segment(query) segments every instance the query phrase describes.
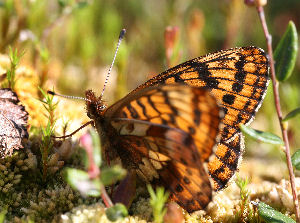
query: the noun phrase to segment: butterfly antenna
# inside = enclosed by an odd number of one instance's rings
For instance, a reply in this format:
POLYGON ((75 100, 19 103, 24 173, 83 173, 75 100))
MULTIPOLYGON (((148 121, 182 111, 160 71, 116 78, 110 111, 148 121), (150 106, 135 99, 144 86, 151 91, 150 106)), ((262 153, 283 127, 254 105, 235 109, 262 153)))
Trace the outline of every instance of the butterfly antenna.
POLYGON ((126 29, 122 29, 120 33, 118 42, 115 53, 113 59, 113 60, 110 67, 107 75, 105 81, 103 89, 101 93, 100 97, 101 99, 104 93, 105 89, 105 88, 108 82, 109 77, 114 63, 116 58, 117 53, 122 40, 123 39, 126 32, 126 29))
POLYGON ((87 99, 88 98, 73 96, 59 94, 55 92, 48 90, 47 92, 48 94, 57 96, 70 99, 76 99, 80 100, 91 101, 87 99))

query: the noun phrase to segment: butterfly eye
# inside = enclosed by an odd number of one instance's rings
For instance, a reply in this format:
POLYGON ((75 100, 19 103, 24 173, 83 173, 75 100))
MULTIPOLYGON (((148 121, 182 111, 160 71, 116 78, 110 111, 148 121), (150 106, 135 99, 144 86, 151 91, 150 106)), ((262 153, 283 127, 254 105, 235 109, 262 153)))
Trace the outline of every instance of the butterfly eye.
POLYGON ((102 104, 101 104, 97 106, 97 110, 98 110, 102 111, 106 109, 106 106, 102 104))

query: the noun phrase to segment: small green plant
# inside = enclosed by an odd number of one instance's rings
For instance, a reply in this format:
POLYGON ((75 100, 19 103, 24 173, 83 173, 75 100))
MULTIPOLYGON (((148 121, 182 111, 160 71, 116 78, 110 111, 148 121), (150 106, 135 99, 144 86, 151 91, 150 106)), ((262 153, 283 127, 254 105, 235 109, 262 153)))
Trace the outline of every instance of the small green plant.
POLYGON ((10 46, 9 50, 10 68, 11 69, 7 70, 6 75, 7 83, 5 83, 4 82, 3 87, 7 87, 12 89, 14 91, 15 86, 16 82, 16 70, 21 58, 22 57, 24 53, 19 54, 17 49, 13 50, 10 46))
POLYGON ((240 188, 240 194, 241 200, 240 205, 241 209, 237 214, 237 216, 240 220, 242 223, 247 218, 246 213, 247 215, 247 209, 249 206, 249 193, 246 187, 248 187, 247 186, 249 182, 247 178, 245 179, 243 179, 240 177, 238 175, 235 181, 236 185, 240 188))
POLYGON ((54 125, 53 127, 49 121, 48 120, 47 126, 41 128, 42 136, 42 140, 40 145, 40 149, 42 157, 43 173, 42 171, 43 181, 45 181, 47 177, 48 163, 48 156, 51 151, 53 147, 53 142, 51 136, 53 136, 54 130, 54 125))
POLYGON ((98 135, 95 131, 90 131, 90 134, 86 134, 81 137, 80 140, 83 147, 86 152, 87 157, 86 164, 86 171, 73 168, 65 168, 65 176, 66 180, 72 188, 77 190, 84 196, 90 196, 97 197, 101 196, 104 203, 107 208, 106 214, 110 221, 115 221, 124 217, 128 215, 127 209, 123 204, 119 203, 114 205, 107 193, 104 187, 110 185, 120 180, 126 175, 126 170, 125 170, 119 166, 107 167, 100 167, 102 163, 101 154, 101 150, 100 141, 98 135))
POLYGON ((237 175, 236 181, 236 185, 239 187, 240 191, 240 196, 241 200, 240 205, 241 209, 237 214, 237 218, 240 219, 240 222, 258 222, 257 218, 255 218, 254 213, 254 211, 251 205, 250 204, 249 192, 246 188, 249 182, 248 178, 244 179, 238 176, 237 175))
POLYGON ((42 103, 47 112, 48 113, 44 114, 47 118, 48 119, 47 126, 41 128, 42 136, 42 141, 40 145, 40 149, 42 157, 42 164, 43 168, 42 175, 43 181, 45 181, 47 177, 48 167, 48 157, 53 147, 53 142, 52 137, 54 134, 54 130, 56 119, 54 115, 54 112, 57 107, 58 102, 54 104, 53 97, 53 96, 46 93, 40 88, 39 89, 43 95, 45 100, 41 100, 42 103))
MULTIPOLYGON (((280 144, 284 145, 285 149, 285 154, 289 173, 295 212, 297 222, 300 222, 300 216, 298 196, 295 184, 295 177, 292 165, 291 155, 290 150, 290 146, 288 134, 288 125, 284 122, 296 116, 300 112, 299 107, 290 112, 284 117, 283 114, 280 102, 280 97, 279 90, 280 84, 283 84, 286 80, 290 78, 294 69, 296 62, 296 58, 298 54, 298 35, 296 27, 292 20, 290 21, 287 27, 286 31, 279 42, 273 54, 272 43, 272 36, 269 32, 268 26, 265 18, 264 7, 267 3, 267 1, 246 1, 244 2, 250 6, 255 6, 263 29, 268 49, 269 62, 270 70, 270 75, 272 82, 273 91, 274 97, 274 103, 282 135, 282 139, 280 144)), ((256 131, 250 131, 250 136, 255 137, 259 140, 261 139, 260 136, 265 135, 263 132, 255 130, 256 131), (256 132, 255 136, 251 133, 256 132)), ((269 142, 275 144, 279 144, 277 139, 273 142, 269 142)), ((266 133, 268 139, 271 133, 266 133)), ((270 138, 274 139, 274 135, 270 138)))
POLYGON ((47 94, 44 90, 39 87, 40 92, 41 92, 44 97, 44 100, 40 100, 43 104, 43 105, 47 112, 48 113, 44 114, 48 119, 49 123, 50 121, 51 126, 54 126, 56 121, 55 114, 55 109, 57 108, 58 102, 55 103, 53 100, 54 98, 54 96, 50 94, 47 94))
POLYGON ((163 222, 164 214, 165 216, 167 209, 166 211, 165 204, 168 199, 169 195, 169 194, 167 191, 166 193, 163 187, 157 187, 155 192, 151 186, 152 185, 147 185, 147 188, 150 195, 150 204, 152 208, 153 212, 153 216, 154 220, 155 223, 161 223, 163 222))

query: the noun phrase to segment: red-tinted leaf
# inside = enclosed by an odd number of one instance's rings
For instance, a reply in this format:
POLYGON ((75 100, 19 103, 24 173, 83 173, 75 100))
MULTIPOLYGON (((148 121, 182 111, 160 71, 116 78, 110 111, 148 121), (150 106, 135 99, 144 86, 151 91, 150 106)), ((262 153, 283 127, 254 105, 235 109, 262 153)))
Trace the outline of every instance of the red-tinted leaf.
POLYGON ((13 150, 17 149, 22 148, 21 142, 23 138, 28 137, 26 126, 27 124, 28 114, 23 106, 19 105, 19 101, 16 94, 10 89, 5 88, 0 90, 0 158, 8 156, 12 154, 13 150))
POLYGON ((136 175, 134 171, 131 171, 127 173, 126 177, 122 180, 121 180, 119 185, 116 189, 113 195, 112 199, 114 203, 120 203, 124 204, 127 208, 129 208, 134 198, 136 191, 136 175))

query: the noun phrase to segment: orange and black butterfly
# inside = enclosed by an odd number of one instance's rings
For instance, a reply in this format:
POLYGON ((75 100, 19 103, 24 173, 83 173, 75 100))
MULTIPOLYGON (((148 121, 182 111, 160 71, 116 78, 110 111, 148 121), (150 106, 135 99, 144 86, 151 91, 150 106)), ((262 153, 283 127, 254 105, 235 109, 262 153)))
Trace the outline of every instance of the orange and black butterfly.
POLYGON ((262 102, 268 85, 268 61, 263 51, 255 47, 241 47, 217 52, 185 62, 158 75, 137 88, 128 95, 108 108, 104 104, 102 98, 97 96, 91 91, 86 92, 88 116, 93 120, 106 151, 111 150, 115 151, 126 168, 135 170, 140 178, 155 185, 161 184, 171 192, 171 198, 189 212, 205 208, 211 199, 213 190, 217 191, 225 187, 228 182, 237 170, 243 147, 243 139, 239 129, 239 124, 247 124, 251 121, 262 102), (218 143, 215 151, 213 150, 215 143, 218 143))
POLYGON ((131 170, 135 170, 139 177, 145 181, 157 185, 162 185, 171 192, 171 198, 189 212, 205 208, 212 198, 212 192, 224 188, 237 170, 243 147, 243 139, 239 129, 239 124, 248 124, 253 118, 261 104, 268 85, 268 61, 263 51, 255 47, 241 47, 217 52, 185 62, 160 74, 144 83, 118 102, 108 107, 104 104, 102 97, 98 97, 90 90, 86 92, 88 116, 93 120, 101 139, 105 151, 113 151, 120 157, 124 166, 131 170), (212 149, 216 146, 216 150, 212 149))

